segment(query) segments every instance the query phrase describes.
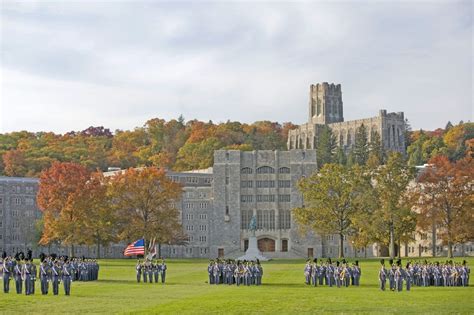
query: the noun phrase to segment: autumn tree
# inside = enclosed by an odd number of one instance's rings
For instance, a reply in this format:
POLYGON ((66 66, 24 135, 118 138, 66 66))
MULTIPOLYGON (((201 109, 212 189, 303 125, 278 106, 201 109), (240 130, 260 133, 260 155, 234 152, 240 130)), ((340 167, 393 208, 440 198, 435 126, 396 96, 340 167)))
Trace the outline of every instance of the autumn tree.
POLYGON ((124 240, 129 241, 145 237, 146 241, 156 237, 158 243, 163 243, 174 242, 182 230, 178 211, 174 205, 180 200, 182 193, 182 188, 179 184, 168 179, 164 170, 151 167, 138 169, 129 169, 123 172, 113 176, 110 180, 110 195, 113 201, 113 206, 117 211, 118 215, 119 237, 124 240))
POLYGON ((363 123, 362 125, 357 128, 355 136, 355 144, 353 150, 355 163, 361 165, 365 165, 369 156, 369 151, 368 134, 367 129, 363 123))
MULTIPOLYGON (((397 226, 401 225, 406 214, 406 204, 405 202, 409 183, 414 177, 414 169, 408 166, 400 153, 396 152, 392 152, 389 156, 386 164, 378 168, 375 172, 374 181, 375 179, 375 187, 377 191, 379 208, 376 214, 384 225, 379 226, 381 230, 388 231, 389 251, 391 259, 395 257, 395 242, 402 237, 397 234, 397 226)), ((407 233, 405 228, 403 233, 407 233)))
POLYGON ((27 167, 26 160, 24 152, 20 150, 14 149, 7 152, 3 154, 3 158, 4 170, 5 174, 9 176, 14 176, 21 177, 26 175, 27 171, 27 167))
POLYGON ((318 128, 318 139, 316 145, 316 152, 318 167, 323 167, 325 164, 334 162, 334 156, 336 152, 337 145, 336 143, 336 139, 332 131, 329 127, 324 125, 318 128))
POLYGON ((90 179, 85 183, 80 196, 79 206, 85 210, 84 227, 85 242, 89 245, 95 244, 97 247, 97 258, 100 258, 100 250, 101 246, 106 247, 110 244, 117 241, 118 228, 117 224, 118 220, 118 213, 112 205, 113 201, 109 192, 110 188, 109 182, 109 178, 104 177, 102 172, 98 171, 91 174, 90 179))
POLYGON ((40 245, 47 245, 56 241, 62 244, 70 246, 70 255, 74 256, 74 244, 84 244, 87 238, 85 226, 87 210, 82 199, 84 195, 83 191, 85 183, 90 179, 90 173, 85 167, 78 164, 55 162, 51 167, 41 173, 39 188, 37 199, 39 207, 43 214, 44 225, 42 235, 40 241, 40 245))
POLYGON ((302 179, 298 184, 298 188, 302 192, 304 199, 304 206, 293 210, 294 215, 296 220, 303 228, 310 229, 322 234, 337 234, 339 237, 339 257, 344 257, 344 237, 349 235, 352 227, 352 223, 355 213, 364 207, 362 200, 364 196, 362 188, 364 186, 359 185, 362 178, 361 173, 361 169, 357 166, 350 169, 338 164, 325 164, 320 171, 307 178, 302 179))
POLYGON ((474 199, 472 193, 472 187, 474 180, 474 160, 470 157, 454 162, 450 162, 446 156, 438 156, 433 158, 429 162, 430 166, 420 175, 418 182, 412 193, 415 199, 420 219, 418 222, 421 229, 425 230, 430 229, 434 225, 438 230, 437 236, 441 238, 448 248, 448 256, 452 258, 453 254, 452 248, 455 243, 462 243, 474 239, 474 233, 472 228, 474 225, 474 219, 472 211, 474 207, 474 199))

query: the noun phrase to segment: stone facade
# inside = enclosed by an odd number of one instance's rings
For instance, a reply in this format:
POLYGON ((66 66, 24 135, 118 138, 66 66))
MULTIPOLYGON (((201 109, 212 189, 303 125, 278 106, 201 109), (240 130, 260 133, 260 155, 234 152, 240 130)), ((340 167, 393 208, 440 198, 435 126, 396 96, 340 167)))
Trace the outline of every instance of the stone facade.
POLYGON ((344 121, 343 114, 343 106, 341 85, 329 84, 325 82, 323 83, 310 86, 309 112, 308 123, 300 125, 297 129, 289 131, 287 146, 289 150, 294 149, 312 149, 316 148, 320 128, 324 125, 329 126, 336 138, 338 145, 343 147, 346 152, 352 149, 355 143, 356 134, 357 128, 363 125, 367 128, 369 142, 375 132, 379 134, 384 149, 388 151, 397 151, 405 154, 405 121, 403 112, 393 113, 389 113, 385 110, 380 110, 378 116, 370 118, 348 121, 344 121))

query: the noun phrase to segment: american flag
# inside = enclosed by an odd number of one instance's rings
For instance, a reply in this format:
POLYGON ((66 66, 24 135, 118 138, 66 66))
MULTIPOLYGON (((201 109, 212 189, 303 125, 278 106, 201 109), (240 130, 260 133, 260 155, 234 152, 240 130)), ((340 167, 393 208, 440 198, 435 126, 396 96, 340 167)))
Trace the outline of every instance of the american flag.
POLYGON ((127 246, 127 247, 124 252, 124 255, 127 256, 140 255, 144 255, 145 253, 145 244, 144 239, 139 239, 133 243, 127 246))

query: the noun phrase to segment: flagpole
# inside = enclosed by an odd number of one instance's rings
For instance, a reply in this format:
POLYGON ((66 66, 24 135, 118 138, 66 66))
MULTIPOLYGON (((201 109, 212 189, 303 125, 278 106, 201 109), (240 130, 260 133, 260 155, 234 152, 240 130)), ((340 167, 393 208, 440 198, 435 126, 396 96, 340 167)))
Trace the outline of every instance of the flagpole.
POLYGON ((144 244, 144 259, 146 262, 147 258, 147 251, 146 240, 145 236, 143 236, 144 244))

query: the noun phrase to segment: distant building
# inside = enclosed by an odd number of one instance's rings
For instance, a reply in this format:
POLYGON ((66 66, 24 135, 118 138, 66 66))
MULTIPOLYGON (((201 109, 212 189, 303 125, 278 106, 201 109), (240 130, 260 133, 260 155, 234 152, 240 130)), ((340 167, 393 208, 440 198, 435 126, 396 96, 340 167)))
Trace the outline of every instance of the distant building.
POLYGON ((385 110, 380 110, 378 116, 363 119, 348 121, 344 121, 342 94, 341 85, 324 82, 310 86, 308 122, 299 126, 295 129, 289 131, 287 146, 289 150, 294 149, 312 149, 316 148, 321 127, 325 125, 331 128, 338 144, 347 152, 355 145, 357 129, 362 125, 366 127, 369 142, 374 134, 378 132, 384 149, 390 151, 397 151, 405 154, 405 121, 403 112, 389 113, 385 110))

